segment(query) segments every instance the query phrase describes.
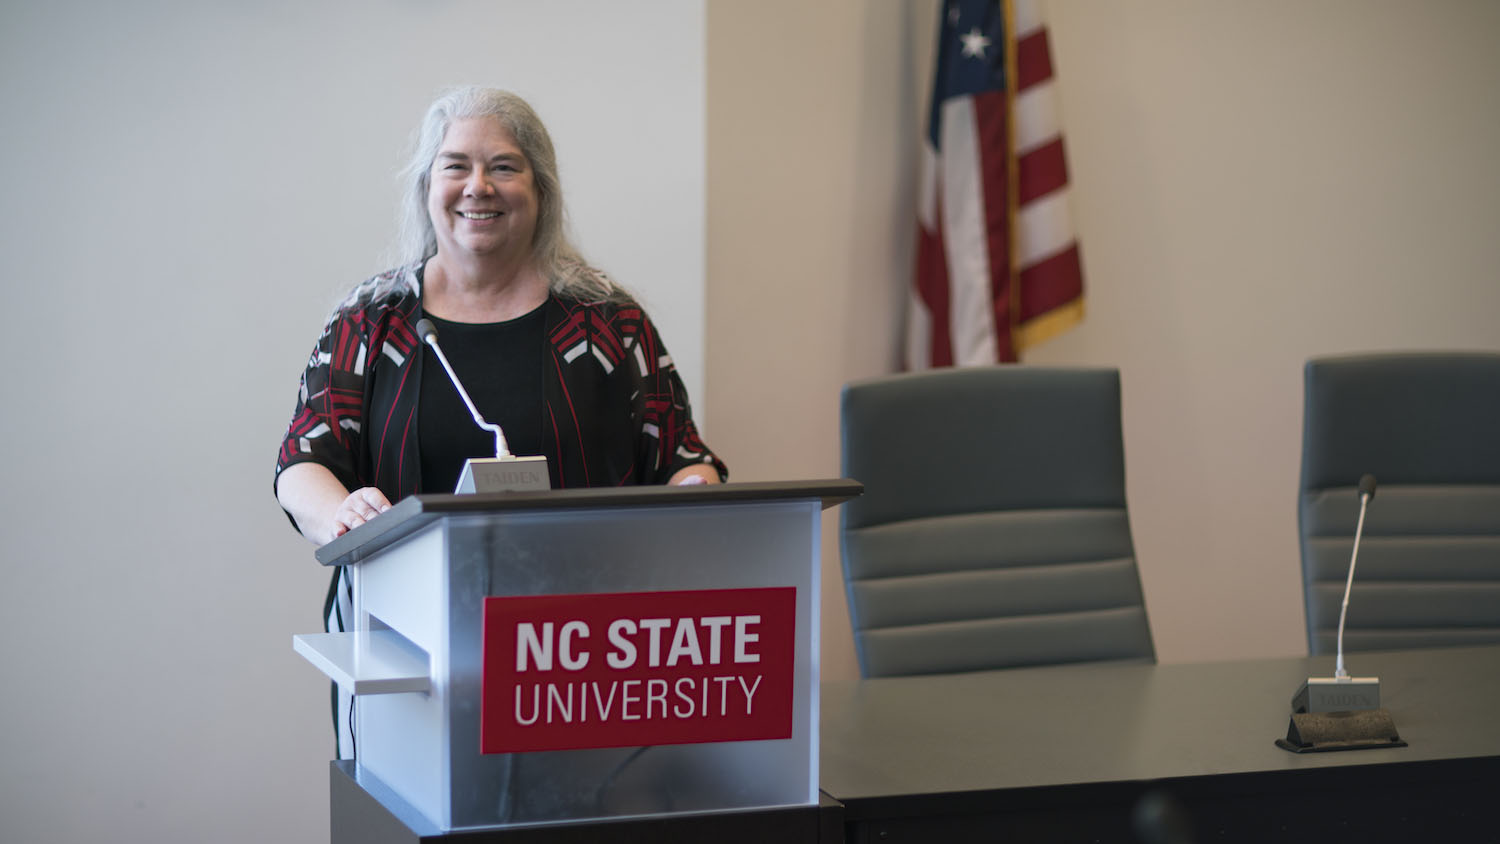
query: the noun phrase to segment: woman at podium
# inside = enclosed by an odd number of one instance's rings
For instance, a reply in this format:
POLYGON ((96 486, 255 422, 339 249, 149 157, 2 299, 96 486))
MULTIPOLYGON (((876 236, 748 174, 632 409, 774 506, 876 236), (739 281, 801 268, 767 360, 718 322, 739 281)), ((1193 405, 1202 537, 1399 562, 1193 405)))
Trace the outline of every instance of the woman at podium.
POLYGON ((586 264, 563 232, 564 208, 553 147, 544 125, 525 101, 506 91, 464 87, 447 93, 429 107, 404 176, 401 248, 405 263, 357 285, 328 321, 303 374, 296 407, 278 455, 275 487, 278 500, 304 535, 320 545, 377 516, 407 494, 452 491, 467 458, 495 456, 495 436, 478 427, 434 351, 419 340, 416 323, 425 318, 435 326, 442 349, 483 418, 502 427, 513 454, 547 456, 552 488, 641 484, 716 483, 728 476, 725 466, 701 441, 684 387, 651 320, 629 294, 599 270, 586 264))
MULTIPOLYGON (((698 436, 686 391, 654 326, 639 304, 603 272, 586 264, 564 234, 564 207, 553 146, 545 127, 527 103, 512 93, 466 87, 448 92, 429 107, 404 176, 401 240, 403 264, 357 285, 330 317, 302 375, 298 399, 276 461, 275 495, 302 534, 321 545, 372 519, 410 493, 451 492, 467 459, 496 456, 497 437, 478 426, 434 350, 418 338, 419 320, 434 325, 443 352, 482 418, 501 427, 512 454, 546 456, 551 488, 721 482, 728 470, 698 436)), ((350 612, 348 591, 336 573, 325 603, 327 630, 342 631, 350 612)), ((336 695, 334 715, 342 758, 351 756, 348 696, 336 695)))

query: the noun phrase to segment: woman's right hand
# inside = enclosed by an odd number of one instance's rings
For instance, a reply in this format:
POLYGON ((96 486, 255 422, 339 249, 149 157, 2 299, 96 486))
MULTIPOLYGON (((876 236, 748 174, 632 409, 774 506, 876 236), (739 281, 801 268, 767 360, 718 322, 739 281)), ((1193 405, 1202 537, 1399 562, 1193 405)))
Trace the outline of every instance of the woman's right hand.
POLYGON ((333 516, 332 537, 336 538, 350 530, 369 521, 391 508, 391 504, 381 490, 375 487, 362 487, 349 494, 338 507, 333 516))
POLYGON ((276 488, 278 501, 292 517, 305 537, 320 546, 369 521, 393 506, 378 488, 362 487, 351 493, 325 466, 312 461, 304 461, 289 466, 279 474, 276 488))

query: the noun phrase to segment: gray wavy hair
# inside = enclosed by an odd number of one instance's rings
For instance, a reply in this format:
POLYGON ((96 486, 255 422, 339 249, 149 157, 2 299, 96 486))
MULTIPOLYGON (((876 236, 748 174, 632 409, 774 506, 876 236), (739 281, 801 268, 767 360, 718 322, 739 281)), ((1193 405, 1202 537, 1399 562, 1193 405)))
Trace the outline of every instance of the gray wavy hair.
MULTIPOLYGON (((566 217, 554 148, 549 133, 530 105, 515 93, 469 85, 444 91, 429 107, 415 135, 411 157, 401 172, 403 191, 397 252, 400 266, 417 266, 437 253, 437 241, 427 206, 433 165, 445 135, 455 120, 492 117, 510 132, 531 167, 538 198, 538 211, 532 246, 536 267, 547 279, 553 292, 584 301, 626 301, 632 297, 603 272, 588 266, 566 235, 566 217)), ((395 273, 383 290, 368 291, 375 296, 385 293, 399 284, 404 273, 395 273)))

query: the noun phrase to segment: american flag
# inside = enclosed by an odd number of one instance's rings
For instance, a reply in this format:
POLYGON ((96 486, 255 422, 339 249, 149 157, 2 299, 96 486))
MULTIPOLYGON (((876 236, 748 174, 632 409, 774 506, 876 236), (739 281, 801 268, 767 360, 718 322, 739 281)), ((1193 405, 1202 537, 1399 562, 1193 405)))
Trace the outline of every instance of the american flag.
POLYGON ((939 25, 938 58, 921 171, 917 268, 907 318, 906 359, 908 369, 1016 361, 1022 351, 1077 323, 1084 311, 1081 261, 1068 207, 1068 180, 1048 39, 1038 0, 945 0, 939 25))

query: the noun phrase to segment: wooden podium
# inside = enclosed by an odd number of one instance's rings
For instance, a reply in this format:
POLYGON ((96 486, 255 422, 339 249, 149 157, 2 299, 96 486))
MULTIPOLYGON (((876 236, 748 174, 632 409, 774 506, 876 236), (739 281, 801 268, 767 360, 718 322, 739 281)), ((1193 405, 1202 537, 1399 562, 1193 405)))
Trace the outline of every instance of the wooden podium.
POLYGON ((533 840, 549 826, 552 838, 577 841, 585 826, 604 836, 648 821, 700 836, 720 813, 720 840, 736 840, 759 824, 772 822, 778 838, 797 828, 818 839, 818 700, 820 511, 862 493, 858 482, 832 480, 677 487, 641 487, 468 495, 419 495, 317 550, 320 563, 350 566, 355 611, 350 632, 294 636, 294 648, 355 697, 355 759, 333 765, 333 840, 355 840, 432 840, 452 835, 466 840, 533 840), (735 728, 736 705, 748 716, 784 711, 772 738, 724 740, 714 730, 735 728), (781 601, 785 614, 730 615, 713 607, 746 597, 781 601), (498 676, 541 666, 550 670, 548 686, 501 686, 498 676), (556 622, 511 622, 516 606, 560 606, 556 622), (600 604, 620 617, 611 625, 566 620, 600 604), (736 687, 725 667, 731 654, 747 663, 736 687), (649 671, 700 673, 662 681, 649 671), (526 752, 494 752, 494 747, 544 747, 526 752), (512 639, 495 638, 509 624, 518 631, 512 639))

